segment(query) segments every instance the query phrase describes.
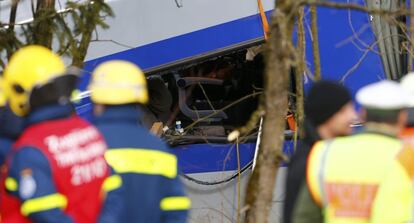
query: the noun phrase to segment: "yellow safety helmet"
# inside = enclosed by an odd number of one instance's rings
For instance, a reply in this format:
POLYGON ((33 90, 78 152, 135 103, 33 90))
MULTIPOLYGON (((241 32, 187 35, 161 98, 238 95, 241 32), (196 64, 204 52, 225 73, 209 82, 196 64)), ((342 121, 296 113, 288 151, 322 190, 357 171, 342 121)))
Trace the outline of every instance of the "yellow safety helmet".
POLYGON ((140 68, 131 62, 119 60, 113 60, 101 64, 93 71, 92 78, 89 88, 92 101, 98 104, 116 105, 134 103, 146 104, 148 101, 148 93, 145 75, 140 68))
POLYGON ((14 54, 13 54, 4 72, 4 89, 11 108, 14 113, 19 116, 24 116, 30 111, 30 105, 29 101, 32 90, 37 86, 42 86, 55 77, 65 74, 65 66, 61 58, 48 49, 42 46, 32 45, 21 48, 14 54))

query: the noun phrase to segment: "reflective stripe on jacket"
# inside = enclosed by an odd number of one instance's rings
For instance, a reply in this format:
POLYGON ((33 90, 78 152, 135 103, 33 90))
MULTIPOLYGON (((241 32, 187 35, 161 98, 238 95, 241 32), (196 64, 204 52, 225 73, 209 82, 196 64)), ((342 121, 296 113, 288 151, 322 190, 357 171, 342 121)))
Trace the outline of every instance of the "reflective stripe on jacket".
MULTIPOLYGON (((47 211, 61 210, 67 218, 79 223, 96 222, 99 214, 102 202, 102 185, 108 174, 108 167, 104 157, 106 145, 97 129, 75 115, 64 119, 50 120, 33 125, 26 129, 14 146, 14 153, 11 157, 11 161, 8 165, 10 170, 4 183, 6 191, 1 191, 1 202, 2 222, 30 222, 29 219, 35 222, 51 222, 47 217, 47 211), (21 170, 24 160, 37 164, 21 170), (53 185, 46 185, 49 189, 42 188, 45 180, 53 185), (39 176, 43 176, 43 180, 39 178, 39 176), (45 215, 40 217, 39 213, 45 215), (18 160, 14 159, 18 156, 18 160)), ((62 218, 59 222, 69 222, 62 218)))
MULTIPOLYGON (((105 157, 108 162, 115 172, 122 177, 122 198, 125 207, 121 210, 120 217, 116 222, 142 222, 163 223, 186 222, 187 214, 191 204, 190 199, 185 195, 183 186, 178 176, 177 159, 175 155, 171 153, 169 148, 158 138, 150 134, 146 128, 139 123, 140 111, 135 105, 127 105, 123 106, 108 106, 102 115, 96 118, 95 123, 103 135, 110 149, 106 152, 105 157)), ((106 217, 107 213, 113 212, 115 207, 109 207, 105 205, 100 222, 108 222, 106 217)), ((111 199, 112 193, 108 193, 108 198, 111 199)))

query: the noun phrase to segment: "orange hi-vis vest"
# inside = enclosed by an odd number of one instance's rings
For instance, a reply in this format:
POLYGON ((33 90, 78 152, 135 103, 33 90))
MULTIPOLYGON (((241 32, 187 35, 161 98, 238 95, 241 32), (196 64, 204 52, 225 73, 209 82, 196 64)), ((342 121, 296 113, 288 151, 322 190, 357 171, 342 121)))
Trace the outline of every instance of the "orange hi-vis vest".
POLYGON ((413 199, 414 151, 413 147, 403 144, 397 139, 390 136, 373 133, 361 133, 353 136, 343 137, 327 141, 321 141, 315 144, 308 159, 307 174, 307 181, 312 197, 323 209, 325 223, 375 223, 409 222, 412 218, 413 199))
POLYGON ((405 143, 409 144, 414 145, 414 127, 407 127, 409 128, 405 128, 400 134, 400 139, 402 139, 404 143, 405 143))

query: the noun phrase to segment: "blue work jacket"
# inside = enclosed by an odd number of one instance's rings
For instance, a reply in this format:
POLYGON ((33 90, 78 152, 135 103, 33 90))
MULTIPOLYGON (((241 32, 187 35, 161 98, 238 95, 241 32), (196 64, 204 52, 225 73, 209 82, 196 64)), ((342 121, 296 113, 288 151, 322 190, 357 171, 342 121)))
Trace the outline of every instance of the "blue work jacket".
POLYGON ((0 167, 5 163, 6 157, 10 154, 12 145, 21 133, 23 129, 24 125, 24 119, 15 115, 8 106, 0 108, 0 167))
MULTIPOLYGON (((141 125, 140 119, 141 113, 137 105, 123 105, 121 106, 107 106, 105 110, 102 114, 95 118, 94 123, 103 135, 108 145, 108 150, 105 157, 116 173, 122 176, 122 180, 124 208, 117 222, 144 223, 182 223, 186 222, 188 210, 190 207, 190 199, 185 195, 183 186, 178 175, 177 162, 177 158, 171 153, 169 148, 158 138, 150 134, 146 128, 141 125)), ((109 222, 103 217, 100 222, 109 222)), ((111 193, 107 194, 110 198, 111 193)))

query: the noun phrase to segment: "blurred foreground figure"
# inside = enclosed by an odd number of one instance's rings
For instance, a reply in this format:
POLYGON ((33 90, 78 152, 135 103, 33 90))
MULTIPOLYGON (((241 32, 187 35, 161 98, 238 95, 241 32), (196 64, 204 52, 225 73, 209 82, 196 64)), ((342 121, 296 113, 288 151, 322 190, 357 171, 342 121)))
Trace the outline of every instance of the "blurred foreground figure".
POLYGON ((414 146, 414 73, 409 73, 402 78, 401 83, 402 88, 407 91, 408 95, 409 93, 410 101, 408 111, 408 119, 406 124, 406 128, 402 131, 401 135, 400 135, 404 142, 410 144, 414 146))
POLYGON ((7 103, 4 93, 3 88, 2 79, 0 79, 0 168, 5 162, 6 156, 11 152, 13 143, 21 133, 23 129, 23 125, 24 123, 23 118, 19 117, 13 113, 7 103))
MULTIPOLYGON (((414 150, 410 148, 405 148, 397 138, 404 127, 407 119, 407 108, 409 101, 408 94, 397 83, 390 81, 382 81, 364 87, 357 92, 356 99, 363 106, 364 118, 366 122, 364 131, 355 135, 346 137, 340 137, 330 140, 321 141, 315 144, 309 156, 307 171, 307 181, 312 197, 323 209, 324 222, 356 222, 360 223, 367 222, 375 223, 380 222, 408 222, 412 219, 413 195, 413 186, 412 188, 414 150)), ((317 214, 314 209, 307 209, 303 204, 308 203, 311 198, 309 194, 301 193, 294 214, 293 222, 310 222, 308 217, 317 214)))
MULTIPOLYGON (((350 126, 357 116, 354 109, 349 91, 343 86, 338 83, 330 81, 321 81, 314 84, 310 90, 305 100, 305 110, 304 137, 300 142, 299 146, 295 153, 292 157, 288 169, 288 173, 286 185, 286 195, 284 205, 283 219, 285 223, 291 223, 292 213, 297 202, 297 195, 303 190, 307 190, 305 179, 306 165, 309 152, 314 143, 321 139, 331 139, 337 136, 342 136, 351 134, 352 130, 350 126)), ((313 218, 321 220, 322 215, 315 215, 313 218)), ((317 205, 313 204, 316 209, 319 209, 317 205)))
MULTIPOLYGON (((104 136, 109 148, 104 156, 114 171, 122 177, 123 201, 123 208, 119 219, 115 219, 111 222, 140 222, 165 223, 186 222, 187 214, 190 204, 189 198, 185 196, 183 188, 178 175, 177 164, 177 159, 160 139, 150 134, 140 121, 142 113, 141 106, 148 102, 148 94, 145 76, 139 68, 130 62, 122 61, 109 61, 100 65, 94 70, 92 80, 89 88, 91 92, 91 99, 95 103, 94 112, 96 116, 95 123, 104 136)), ((110 222, 104 212, 100 222, 110 222)), ((104 207, 104 211, 111 213, 111 208, 104 207)), ((108 193, 108 198, 111 199, 112 194, 108 193)))
POLYGON ((73 114, 73 110, 69 100, 71 93, 75 86, 77 77, 66 70, 62 60, 48 49, 40 46, 28 46, 21 49, 14 54, 4 72, 4 89, 12 111, 17 115, 25 117, 27 125, 24 131, 13 147, 12 153, 7 160, 7 167, 2 177, 4 187, 1 193, 1 222, 6 223, 34 222, 41 223, 87 223, 96 222, 101 208, 103 183, 107 176, 109 168, 103 158, 107 147, 97 129, 73 114))

